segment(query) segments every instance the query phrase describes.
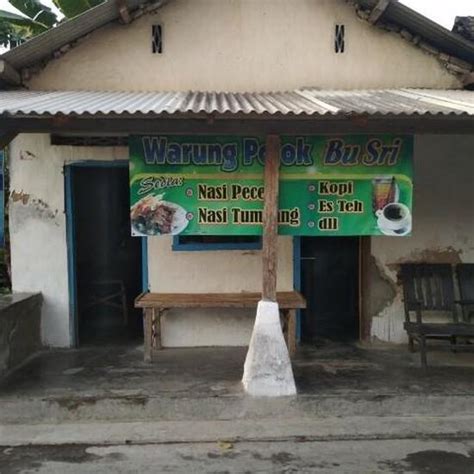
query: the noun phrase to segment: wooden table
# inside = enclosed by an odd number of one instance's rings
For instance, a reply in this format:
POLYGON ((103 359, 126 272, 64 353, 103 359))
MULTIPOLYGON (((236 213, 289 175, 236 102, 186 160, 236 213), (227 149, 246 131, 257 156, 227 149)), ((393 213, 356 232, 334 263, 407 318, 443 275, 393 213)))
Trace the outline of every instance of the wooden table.
MULTIPOLYGON (((144 293, 138 296, 135 301, 135 307, 144 309, 144 360, 151 363, 153 351, 161 349, 161 317, 165 311, 177 308, 249 308, 256 309, 258 303, 261 299, 261 293, 253 293, 244 292, 240 293, 144 293)), ((306 308, 306 302, 303 296, 295 291, 277 293, 277 299, 282 316, 284 333, 290 354, 294 353, 296 349, 296 310, 306 308)))

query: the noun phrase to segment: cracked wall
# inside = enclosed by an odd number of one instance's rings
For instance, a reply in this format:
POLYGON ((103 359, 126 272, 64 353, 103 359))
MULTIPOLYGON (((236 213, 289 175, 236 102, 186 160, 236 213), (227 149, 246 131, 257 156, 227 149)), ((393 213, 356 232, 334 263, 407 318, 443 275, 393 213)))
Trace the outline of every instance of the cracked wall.
MULTIPOLYGON (((372 316, 380 314, 386 308, 392 304, 397 295, 398 290, 396 285, 385 272, 383 266, 376 260, 374 256, 369 254, 367 263, 364 268, 363 283, 363 288, 364 300, 362 301, 364 314, 368 314, 372 316)), ((370 335, 365 330, 364 340, 370 335)))
POLYGON ((127 149, 110 147, 98 148, 61 146, 51 146, 49 134, 21 134, 10 145, 10 184, 9 215, 11 246, 12 274, 12 287, 14 292, 41 292, 44 298, 41 329, 43 343, 48 346, 67 347, 72 344, 69 309, 67 253, 64 183, 64 164, 81 160, 115 160, 128 158, 127 149))
POLYGON ((406 341, 406 335, 403 328, 404 314, 401 288, 397 274, 401 263, 408 262, 433 263, 449 263, 474 262, 474 197, 472 183, 474 172, 474 136, 441 136, 425 135, 415 137, 415 160, 413 226, 412 236, 403 238, 375 237, 371 238, 371 254, 376 266, 371 279, 373 288, 379 288, 375 295, 371 295, 368 314, 372 319, 370 334, 374 338, 386 341, 401 343, 406 341))

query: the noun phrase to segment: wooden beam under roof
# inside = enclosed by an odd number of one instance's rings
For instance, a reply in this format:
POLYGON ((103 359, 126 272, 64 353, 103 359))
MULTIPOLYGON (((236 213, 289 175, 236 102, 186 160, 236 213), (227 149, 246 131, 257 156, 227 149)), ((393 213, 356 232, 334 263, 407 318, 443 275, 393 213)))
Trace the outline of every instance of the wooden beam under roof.
POLYGON ((22 82, 20 73, 14 68, 4 59, 0 59, 0 79, 9 84, 16 86, 21 85, 22 82))
POLYGON ((126 0, 116 0, 119 14, 121 21, 125 24, 129 24, 132 20, 132 19, 126 0))
POLYGON ((355 116, 345 118, 305 119, 244 118, 224 119, 217 119, 211 122, 204 117, 160 118, 64 117, 34 117, 12 118, 8 116, 0 116, 0 125, 2 132, 68 134, 78 133, 84 136, 105 136, 118 133, 127 135, 138 134, 194 134, 207 134, 264 135, 275 133, 280 135, 357 134, 389 133, 396 134, 474 134, 474 117, 464 115, 452 115, 450 116, 416 116, 410 117, 388 116, 379 117, 355 116))
POLYGON ((377 23, 377 22, 381 17, 384 13, 390 3, 390 0, 379 0, 379 1, 372 10, 369 16, 368 21, 373 24, 377 23))
POLYGON ((17 133, 15 132, 8 132, 4 133, 0 133, 0 150, 1 150, 10 144, 17 135, 17 133))

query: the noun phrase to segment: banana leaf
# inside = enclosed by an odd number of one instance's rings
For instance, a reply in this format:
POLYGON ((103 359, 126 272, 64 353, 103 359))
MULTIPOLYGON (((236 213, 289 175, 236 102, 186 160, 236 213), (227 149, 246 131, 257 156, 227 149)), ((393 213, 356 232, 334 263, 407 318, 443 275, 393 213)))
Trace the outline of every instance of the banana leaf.
POLYGON ((43 25, 48 28, 53 27, 57 22, 57 17, 55 13, 48 7, 44 5, 38 0, 9 0, 9 3, 17 9, 22 13, 30 18, 34 21, 43 25))
POLYGON ((53 2, 58 9, 63 13, 66 18, 72 18, 101 3, 105 0, 53 0, 53 2))
POLYGON ((42 32, 46 29, 43 25, 38 25, 28 19, 22 18, 11 18, 8 11, 6 16, 4 11, 0 11, 0 45, 7 49, 15 47, 22 43, 33 36, 42 32))
POLYGON ((25 16, 19 15, 15 13, 3 10, 0 10, 0 22, 4 22, 15 25, 29 27, 33 25, 38 28, 42 28, 42 30, 48 29, 41 23, 37 22, 30 18, 25 16))

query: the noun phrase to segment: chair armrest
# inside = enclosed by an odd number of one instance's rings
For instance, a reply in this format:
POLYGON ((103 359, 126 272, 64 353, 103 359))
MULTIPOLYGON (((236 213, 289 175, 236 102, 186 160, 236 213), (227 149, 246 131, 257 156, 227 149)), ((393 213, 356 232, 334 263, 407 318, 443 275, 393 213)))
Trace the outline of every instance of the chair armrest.
POLYGON ((466 299, 462 300, 455 300, 455 303, 461 305, 461 306, 466 305, 474 305, 474 299, 466 299))
MULTIPOLYGON (((423 302, 419 300, 417 301, 411 302, 416 305, 417 305, 416 309, 414 310, 416 314, 416 323, 418 324, 422 324, 422 314, 421 310, 423 302)), ((408 310, 406 305, 405 303, 405 321, 410 324, 411 320, 410 315, 410 311, 414 311, 412 310, 414 309, 408 310)))
POLYGON ((467 306, 474 306, 474 300, 472 299, 465 299, 463 300, 455 300, 455 304, 457 304, 462 307, 461 308, 461 315, 463 322, 468 323, 469 323, 472 318, 472 316, 473 312, 471 310, 467 315, 464 307, 467 306))

